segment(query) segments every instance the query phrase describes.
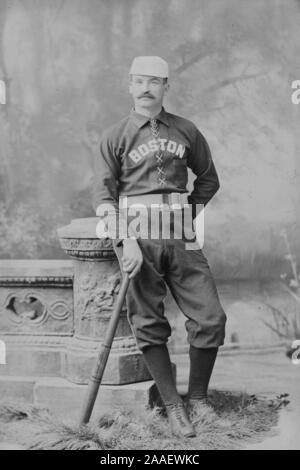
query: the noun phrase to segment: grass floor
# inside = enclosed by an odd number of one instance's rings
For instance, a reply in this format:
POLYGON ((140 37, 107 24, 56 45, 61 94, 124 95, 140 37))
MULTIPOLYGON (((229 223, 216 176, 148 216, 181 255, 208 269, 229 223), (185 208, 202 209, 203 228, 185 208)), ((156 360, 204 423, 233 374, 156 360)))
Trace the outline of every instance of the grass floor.
POLYGON ((72 450, 81 449, 91 450, 96 449, 151 449, 160 450, 186 449, 195 450, 226 449, 236 449, 243 448, 247 443, 261 440, 271 434, 278 418, 278 410, 287 403, 286 396, 275 397, 273 399, 244 394, 216 391, 211 391, 210 400, 215 412, 205 409, 192 418, 197 432, 197 437, 183 439, 170 436, 168 421, 160 414, 158 409, 148 410, 137 415, 123 410, 103 415, 98 421, 79 427, 75 424, 61 422, 47 410, 22 403, 10 402, 0 402, 0 441, 13 442, 22 445, 28 449, 72 450))

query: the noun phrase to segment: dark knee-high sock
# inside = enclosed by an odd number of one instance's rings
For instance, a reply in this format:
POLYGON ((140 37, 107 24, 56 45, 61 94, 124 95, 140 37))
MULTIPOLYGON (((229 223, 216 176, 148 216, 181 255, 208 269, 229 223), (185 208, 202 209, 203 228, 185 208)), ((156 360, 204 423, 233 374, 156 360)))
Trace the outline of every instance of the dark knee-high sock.
POLYGON ((190 345, 189 356, 190 354, 190 368, 189 385, 188 394, 189 398, 197 399, 201 400, 201 399, 205 400, 207 397, 208 386, 216 358, 218 350, 218 348, 214 348, 202 349, 196 348, 190 345))
POLYGON ((158 345, 148 346, 143 349, 143 356, 150 373, 155 382, 165 406, 181 403, 182 401, 176 389, 175 381, 173 376, 170 358, 167 347, 164 343, 163 345, 158 345))

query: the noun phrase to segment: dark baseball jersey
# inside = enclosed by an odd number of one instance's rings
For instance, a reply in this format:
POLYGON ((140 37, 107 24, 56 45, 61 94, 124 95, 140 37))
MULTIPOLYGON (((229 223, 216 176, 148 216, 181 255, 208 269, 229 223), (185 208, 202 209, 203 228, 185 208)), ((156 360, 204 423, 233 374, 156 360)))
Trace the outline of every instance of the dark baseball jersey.
POLYGON ((112 204, 116 212, 119 213, 119 197, 124 196, 161 193, 184 193, 188 192, 186 188, 188 177, 187 167, 196 175, 193 190, 188 199, 189 203, 193 205, 198 204, 206 205, 219 188, 219 181, 207 142, 195 125, 189 120, 167 112, 162 108, 161 112, 155 118, 159 124, 159 141, 153 138, 149 123, 150 119, 132 110, 129 116, 105 131, 100 141, 100 151, 95 160, 95 170, 93 188, 93 205, 95 210, 103 204, 112 204), (157 170, 158 164, 156 157, 158 150, 162 151, 165 182, 162 186, 157 170))

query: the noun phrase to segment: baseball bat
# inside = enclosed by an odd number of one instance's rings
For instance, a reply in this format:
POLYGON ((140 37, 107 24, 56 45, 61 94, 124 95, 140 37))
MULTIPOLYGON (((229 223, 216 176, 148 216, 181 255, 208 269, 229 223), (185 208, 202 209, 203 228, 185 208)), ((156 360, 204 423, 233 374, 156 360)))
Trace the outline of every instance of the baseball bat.
POLYGON ((105 336, 98 355, 97 361, 92 371, 84 403, 80 417, 80 425, 88 423, 90 419, 98 392, 100 386, 107 362, 118 323, 120 315, 124 302, 130 280, 127 273, 124 273, 118 296, 109 322, 105 336))

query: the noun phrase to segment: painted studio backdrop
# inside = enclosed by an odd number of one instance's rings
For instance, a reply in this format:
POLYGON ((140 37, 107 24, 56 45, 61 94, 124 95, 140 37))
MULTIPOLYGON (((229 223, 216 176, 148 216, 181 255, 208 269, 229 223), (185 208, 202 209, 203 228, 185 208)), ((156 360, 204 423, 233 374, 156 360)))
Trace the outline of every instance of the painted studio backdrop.
POLYGON ((168 110, 194 121, 209 142, 221 182, 221 188, 206 210, 205 249, 216 277, 220 279, 245 278, 277 278, 286 268, 286 233, 292 250, 297 256, 299 252, 300 190, 299 127, 300 107, 291 102, 292 82, 300 78, 299 55, 300 2, 295 0, 213 0, 0 0, 0 79, 6 84, 6 103, 0 104, 0 258, 61 258, 65 256, 59 246, 56 229, 76 218, 93 216, 90 193, 93 158, 102 131, 128 113, 132 105, 128 90, 128 68, 135 55, 161 55, 169 62, 171 71, 171 88, 165 105, 168 110))

